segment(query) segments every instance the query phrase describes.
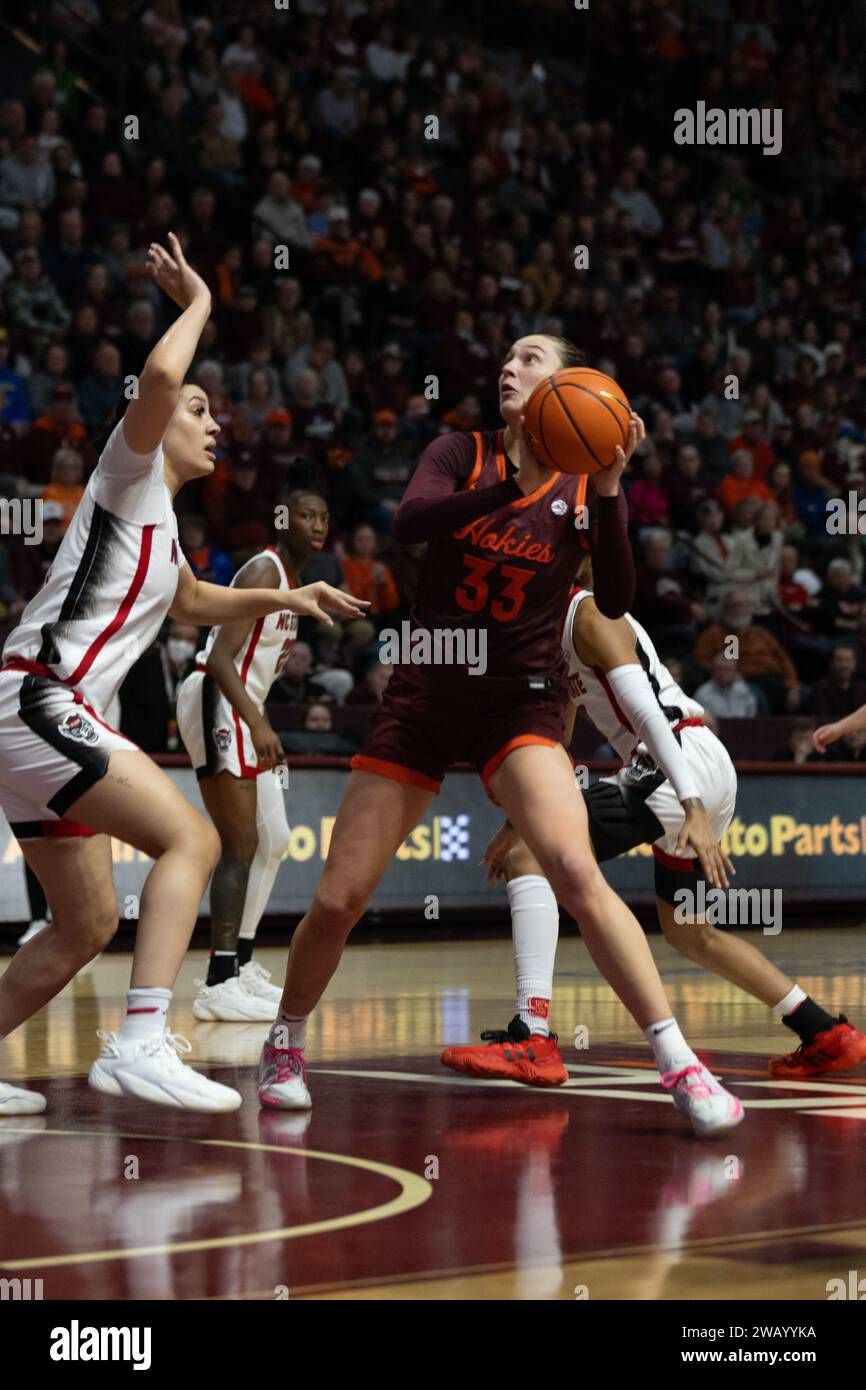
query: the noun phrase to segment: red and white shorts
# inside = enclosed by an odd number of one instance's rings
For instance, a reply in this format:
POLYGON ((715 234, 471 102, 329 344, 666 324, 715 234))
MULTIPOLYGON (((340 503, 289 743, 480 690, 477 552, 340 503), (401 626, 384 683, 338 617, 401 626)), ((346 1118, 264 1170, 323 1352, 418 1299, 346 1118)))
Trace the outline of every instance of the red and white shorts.
POLYGON ((139 751, 134 743, 103 722, 81 694, 56 679, 12 664, 0 669, 0 806, 18 840, 57 836, 94 834, 91 829, 66 817, 70 806, 105 775, 112 751, 139 751))
POLYGON ((239 778, 256 778, 261 771, 248 727, 222 693, 213 677, 206 672, 195 670, 182 683, 177 696, 176 713, 179 732, 199 780, 226 771, 239 778))

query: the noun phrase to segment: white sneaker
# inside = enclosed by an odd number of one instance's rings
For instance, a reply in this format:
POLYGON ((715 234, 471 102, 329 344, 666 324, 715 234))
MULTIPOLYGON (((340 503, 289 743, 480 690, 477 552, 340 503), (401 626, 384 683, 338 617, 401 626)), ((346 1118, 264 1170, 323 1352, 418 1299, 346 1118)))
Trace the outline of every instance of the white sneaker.
POLYGON ((91 1088, 113 1096, 129 1095, 158 1104, 208 1113, 231 1112, 240 1107, 242 1099, 239 1093, 231 1088, 206 1078, 181 1061, 179 1054, 192 1052, 192 1046, 186 1039, 167 1032, 153 1034, 145 1039, 124 1042, 116 1034, 107 1034, 99 1030, 98 1035, 104 1044, 101 1054, 91 1067, 88 1079, 91 1088))
POLYGON ((675 1106, 688 1116, 698 1136, 707 1136, 732 1129, 744 1119, 744 1109, 741 1101, 723 1088, 708 1069, 702 1065, 689 1064, 679 1070, 673 1070, 661 1075, 661 1085, 670 1092, 675 1106))
POLYGON ((34 919, 16 943, 21 947, 34 937, 48 925, 47 919, 34 919))
POLYGON ((246 982, 250 978, 237 975, 211 987, 201 980, 194 981, 200 987, 197 997, 193 1004, 193 1015, 197 1020, 233 1022, 272 1021, 277 1017, 278 1002, 264 998, 253 992, 246 982))
POLYGON ((46 1098, 42 1094, 15 1087, 9 1084, 0 1082, 0 1118, 41 1113, 46 1109, 46 1098))
MULTIPOLYGON (((270 983, 271 973, 263 968, 259 962, 251 960, 240 969, 239 976, 247 990, 257 997, 273 1002, 277 1010, 282 998, 282 989, 270 983)), ((273 1018, 277 1016, 275 1011, 273 1018)))
POLYGON ((269 1108, 288 1110, 305 1110, 311 1108, 312 1103, 307 1084, 306 1067, 303 1048, 278 1048, 266 1041, 263 1047, 259 1070, 258 1096, 261 1105, 269 1108))

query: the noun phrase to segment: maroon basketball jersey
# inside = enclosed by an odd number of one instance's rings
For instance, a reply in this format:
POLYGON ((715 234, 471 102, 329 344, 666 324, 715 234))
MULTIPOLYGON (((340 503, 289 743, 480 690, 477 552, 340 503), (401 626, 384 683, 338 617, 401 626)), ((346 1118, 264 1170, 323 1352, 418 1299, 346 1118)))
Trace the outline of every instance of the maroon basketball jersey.
MULTIPOLYGON (((448 534, 428 542, 412 624, 429 629, 486 629, 487 676, 561 673, 563 666, 559 635, 567 598, 589 536, 585 506, 587 478, 554 473, 534 492, 448 534)), ((453 479, 452 490, 492 486, 518 471, 504 453, 504 430, 476 433, 458 432, 436 439, 425 452, 425 460, 453 479)))

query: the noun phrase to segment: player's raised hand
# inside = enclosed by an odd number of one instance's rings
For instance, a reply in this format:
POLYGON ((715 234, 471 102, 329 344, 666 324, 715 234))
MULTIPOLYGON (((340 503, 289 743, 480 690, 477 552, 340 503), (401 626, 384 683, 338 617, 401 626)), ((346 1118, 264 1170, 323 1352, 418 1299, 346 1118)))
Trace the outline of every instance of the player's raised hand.
POLYGON ((328 626, 333 626, 333 620, 329 615, 329 611, 340 617, 354 619, 365 617, 370 601, 357 598, 338 589, 323 581, 319 581, 292 591, 280 591, 280 607, 303 616, 311 616, 328 626))
POLYGON ((148 251, 147 268, 151 278, 181 309, 185 309, 197 298, 206 296, 210 300, 210 291, 202 278, 186 261, 180 242, 174 233, 170 232, 168 236, 168 250, 155 242, 150 244, 148 251))

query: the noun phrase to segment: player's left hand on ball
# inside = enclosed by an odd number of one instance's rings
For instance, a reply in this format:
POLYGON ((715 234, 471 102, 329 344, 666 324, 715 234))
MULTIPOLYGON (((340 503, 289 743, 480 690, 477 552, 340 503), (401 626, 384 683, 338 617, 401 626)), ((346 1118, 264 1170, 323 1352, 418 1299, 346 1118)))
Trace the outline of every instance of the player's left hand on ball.
POLYGON ((292 591, 284 593, 282 607, 303 616, 313 616, 328 626, 333 626, 333 619, 329 616, 329 612, 344 618, 356 619, 365 617, 370 601, 361 599, 346 593, 323 581, 319 581, 292 591))
POLYGON ((645 422, 632 410, 630 417, 629 434, 625 449, 620 446, 616 446, 614 462, 594 475, 596 490, 599 496, 615 496, 618 491, 620 479, 627 463, 637 448, 646 438, 645 422))

